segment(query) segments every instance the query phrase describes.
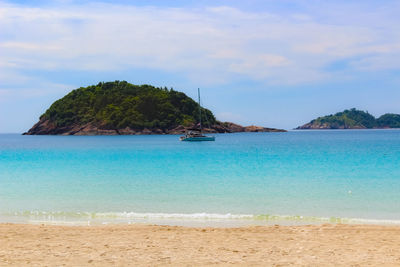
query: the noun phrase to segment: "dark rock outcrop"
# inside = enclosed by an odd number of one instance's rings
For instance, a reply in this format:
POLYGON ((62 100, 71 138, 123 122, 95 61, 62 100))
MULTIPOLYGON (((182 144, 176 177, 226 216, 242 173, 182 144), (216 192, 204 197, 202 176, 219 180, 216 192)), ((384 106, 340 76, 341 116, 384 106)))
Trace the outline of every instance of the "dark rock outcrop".
MULTIPOLYGON (((48 120, 43 118, 27 132, 23 135, 97 135, 143 135, 166 134, 184 134, 187 130, 192 129, 195 125, 187 126, 180 125, 172 129, 163 130, 158 128, 154 129, 132 129, 128 127, 121 129, 105 129, 100 126, 96 126, 90 123, 81 126, 77 125, 72 125, 65 127, 56 127, 55 124, 48 120)), ((225 122, 223 123, 219 122, 209 127, 202 128, 204 133, 227 133, 250 132, 286 132, 286 130, 271 128, 267 128, 259 126, 246 126, 246 127, 230 122, 225 122)))

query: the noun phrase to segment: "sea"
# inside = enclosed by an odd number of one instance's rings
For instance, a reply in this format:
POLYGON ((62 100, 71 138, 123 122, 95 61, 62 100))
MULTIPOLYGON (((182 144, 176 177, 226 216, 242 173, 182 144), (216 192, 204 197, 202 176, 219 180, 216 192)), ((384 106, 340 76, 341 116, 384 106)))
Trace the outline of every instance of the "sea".
POLYGON ((250 133, 216 134, 216 142, 181 142, 178 135, 106 136, 25 136, 18 134, 0 134, 0 222, 42 224, 77 225, 132 224, 139 223, 169 225, 231 227, 255 225, 293 225, 334 223, 400 225, 400 130, 304 130, 281 133, 250 133))

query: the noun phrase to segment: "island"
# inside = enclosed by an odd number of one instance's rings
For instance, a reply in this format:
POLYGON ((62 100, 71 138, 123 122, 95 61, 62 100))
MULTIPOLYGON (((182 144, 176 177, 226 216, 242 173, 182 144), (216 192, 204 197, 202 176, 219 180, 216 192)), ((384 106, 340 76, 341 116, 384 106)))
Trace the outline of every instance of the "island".
MULTIPOLYGON (((101 82, 96 85, 75 89, 62 98, 54 102, 40 118, 38 123, 23 135, 120 135, 165 134, 183 134, 189 129, 198 127, 200 116, 198 103, 183 93, 173 89, 155 87, 150 85, 135 85, 122 80, 112 82, 101 82)), ((255 126, 249 126, 245 127, 231 122, 219 122, 210 110, 201 107, 201 117, 203 124, 203 131, 207 133, 265 132, 285 132, 285 130, 255 126)))
POLYGON ((396 128, 400 128, 400 115, 388 113, 376 118, 372 115, 367 112, 359 110, 353 108, 348 110, 344 110, 343 112, 339 112, 333 115, 323 116, 313 120, 308 123, 298 127, 295 129, 375 129, 396 128))

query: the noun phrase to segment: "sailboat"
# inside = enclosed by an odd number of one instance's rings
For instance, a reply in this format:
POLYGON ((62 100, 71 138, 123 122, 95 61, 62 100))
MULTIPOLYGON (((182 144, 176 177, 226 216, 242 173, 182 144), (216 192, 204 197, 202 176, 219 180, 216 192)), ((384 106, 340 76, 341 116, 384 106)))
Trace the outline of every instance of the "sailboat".
POLYGON ((181 136, 180 139, 182 141, 215 141, 215 137, 213 136, 209 136, 203 135, 202 131, 201 114, 200 95, 200 90, 198 87, 198 94, 199 114, 199 129, 189 129, 184 136, 181 136))

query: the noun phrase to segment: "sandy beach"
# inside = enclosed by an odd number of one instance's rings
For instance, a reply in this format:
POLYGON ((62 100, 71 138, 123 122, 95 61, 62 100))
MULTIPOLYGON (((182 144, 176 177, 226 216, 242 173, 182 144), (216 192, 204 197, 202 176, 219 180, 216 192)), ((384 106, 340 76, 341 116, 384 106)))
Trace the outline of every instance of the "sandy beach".
POLYGON ((335 225, 283 226, 228 228, 197 228, 166 226, 138 225, 102 226, 60 226, 42 225, 0 224, 0 265, 8 266, 87 266, 168 265, 227 265, 231 264, 246 265, 271 265, 275 266, 294 265, 325 266, 335 265, 352 266, 378 265, 391 266, 400 266, 400 227, 361 225, 335 225))

